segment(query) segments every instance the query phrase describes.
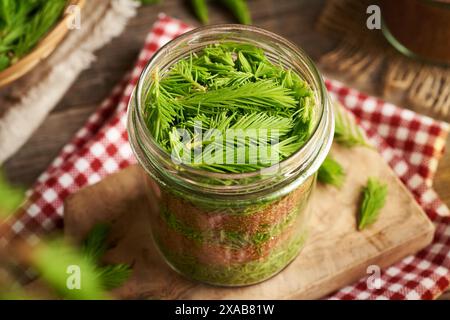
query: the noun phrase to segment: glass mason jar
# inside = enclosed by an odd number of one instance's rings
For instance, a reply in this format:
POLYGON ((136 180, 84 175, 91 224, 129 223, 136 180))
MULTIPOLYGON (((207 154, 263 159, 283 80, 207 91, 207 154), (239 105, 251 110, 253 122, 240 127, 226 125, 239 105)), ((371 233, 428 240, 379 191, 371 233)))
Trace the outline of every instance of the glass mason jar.
POLYGON ((284 38, 256 27, 239 25, 216 25, 196 29, 183 35, 168 43, 154 55, 141 75, 128 109, 128 128, 130 143, 138 161, 148 174, 148 193, 152 201, 157 203, 159 210, 150 211, 152 235, 158 249, 171 267, 186 277, 210 284, 226 286, 237 286, 258 283, 275 275, 289 264, 303 248, 308 231, 308 221, 312 211, 309 205, 311 193, 315 187, 316 173, 329 151, 334 134, 334 120, 332 110, 324 83, 318 71, 306 54, 284 38), (229 174, 206 171, 181 163, 174 162, 169 154, 160 147, 151 135, 143 115, 146 95, 152 82, 152 74, 156 69, 163 76, 176 62, 209 45, 225 42, 251 44, 264 50, 269 60, 292 70, 310 85, 315 100, 314 119, 314 128, 308 141, 295 153, 283 161, 266 169, 250 173, 229 174))

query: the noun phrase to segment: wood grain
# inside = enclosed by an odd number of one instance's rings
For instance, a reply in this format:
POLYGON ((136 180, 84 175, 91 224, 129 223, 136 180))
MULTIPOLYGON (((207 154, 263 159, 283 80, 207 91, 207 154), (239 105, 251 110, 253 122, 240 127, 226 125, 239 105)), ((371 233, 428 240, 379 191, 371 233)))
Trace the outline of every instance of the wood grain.
MULTIPOLYGON (((13 182, 27 187, 31 186, 39 175, 51 162, 63 146, 67 143, 88 117, 108 95, 114 86, 132 66, 141 48, 147 33, 156 19, 158 12, 164 12, 192 24, 197 24, 193 14, 183 0, 164 0, 162 4, 140 8, 137 16, 131 20, 125 32, 97 53, 98 59, 89 70, 84 71, 50 115, 26 145, 13 157, 4 166, 7 175, 13 182)), ((311 57, 317 61, 321 54, 328 51, 335 45, 334 41, 317 32, 314 27, 325 0, 248 0, 255 24, 270 30, 288 38, 303 48, 311 57)), ((450 153, 446 152, 439 165, 434 184, 435 189, 446 204, 450 206, 450 153)), ((217 6, 212 5, 210 9, 210 19, 211 23, 235 22, 232 16, 217 6)), ((381 84, 379 78, 361 88, 370 94, 375 94, 376 90, 381 84)), ((329 77, 340 78, 339 74, 328 72, 329 77)), ((362 84, 350 83, 348 84, 360 88, 362 84)), ((447 140, 447 151, 450 147, 450 140, 447 140)), ((0 114, 3 109, 0 105, 0 114)), ((426 111, 415 109, 419 112, 426 111)))
POLYGON ((65 231, 68 236, 79 240, 83 238, 93 225, 104 222, 112 224, 110 240, 113 245, 105 257, 108 262, 133 264, 133 277, 122 287, 114 292, 121 298, 186 299, 309 299, 319 298, 359 279, 364 276, 369 265, 376 265, 383 268, 427 246, 432 240, 434 232, 433 224, 376 151, 363 147, 350 149, 334 146, 332 152, 334 156, 343 166, 347 173, 346 182, 340 190, 319 184, 313 195, 309 209, 313 212, 309 230, 310 236, 305 247, 298 258, 278 275, 260 284, 230 289, 205 285, 187 280, 170 269, 165 263, 154 246, 150 234, 150 211, 157 210, 154 201, 148 202, 145 196, 144 172, 140 167, 134 166, 108 177, 98 184, 84 189, 69 198, 65 204, 65 231), (356 220, 361 189, 366 183, 368 176, 376 176, 388 184, 389 191, 386 204, 375 224, 361 232, 357 231, 356 220), (366 171, 367 165, 371 168, 370 172, 366 171))

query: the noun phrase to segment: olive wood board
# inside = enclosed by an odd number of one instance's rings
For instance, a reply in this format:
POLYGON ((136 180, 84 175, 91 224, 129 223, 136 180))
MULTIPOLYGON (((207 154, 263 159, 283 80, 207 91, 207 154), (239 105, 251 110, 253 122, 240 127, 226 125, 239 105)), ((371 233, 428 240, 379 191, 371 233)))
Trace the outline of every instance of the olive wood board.
POLYGON ((278 275, 260 284, 243 287, 228 288, 211 286, 188 280, 175 272, 165 263, 152 242, 148 210, 157 210, 154 203, 148 201, 144 191, 144 172, 137 164, 107 177, 97 184, 85 188, 70 196, 65 203, 65 234, 77 240, 83 239, 94 223, 111 223, 111 232, 108 240, 111 247, 103 258, 109 263, 128 263, 133 266, 133 275, 122 287, 114 290, 113 294, 119 298, 138 299, 310 299, 322 297, 365 276, 368 265, 378 265, 382 268, 388 266, 428 245, 433 240, 434 226, 411 195, 376 151, 365 147, 345 148, 333 145, 332 154, 343 166, 347 173, 344 185, 339 189, 318 183, 311 200, 312 215, 310 233, 305 247, 298 257, 278 275), (360 192, 369 176, 375 176, 388 184, 388 194, 386 204, 375 224, 358 232, 356 215, 360 201, 360 192))

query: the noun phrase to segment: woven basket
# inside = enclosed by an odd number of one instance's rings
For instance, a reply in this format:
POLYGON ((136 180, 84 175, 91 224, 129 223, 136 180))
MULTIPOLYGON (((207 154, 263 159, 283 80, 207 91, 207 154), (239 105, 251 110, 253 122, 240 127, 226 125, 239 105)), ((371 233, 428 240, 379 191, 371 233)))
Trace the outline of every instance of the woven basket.
MULTIPOLYGON (((34 68, 41 61, 49 56, 63 39, 69 30, 67 27, 68 20, 72 18, 73 14, 71 13, 66 13, 56 26, 46 35, 32 51, 22 58, 16 63, 12 65, 8 68, 0 72, 0 87, 4 86, 16 80, 34 68)), ((81 9, 84 5, 86 0, 70 0, 67 5, 78 5, 81 9)))

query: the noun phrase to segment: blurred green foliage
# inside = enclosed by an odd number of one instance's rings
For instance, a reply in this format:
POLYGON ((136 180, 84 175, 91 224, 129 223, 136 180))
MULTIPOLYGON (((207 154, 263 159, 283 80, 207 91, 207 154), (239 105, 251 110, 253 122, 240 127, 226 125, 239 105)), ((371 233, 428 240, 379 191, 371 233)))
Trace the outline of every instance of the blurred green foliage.
POLYGON ((15 187, 9 184, 5 177, 4 173, 0 170, 0 219, 8 216, 15 211, 18 206, 23 202, 24 196, 24 190, 21 188, 15 187))

